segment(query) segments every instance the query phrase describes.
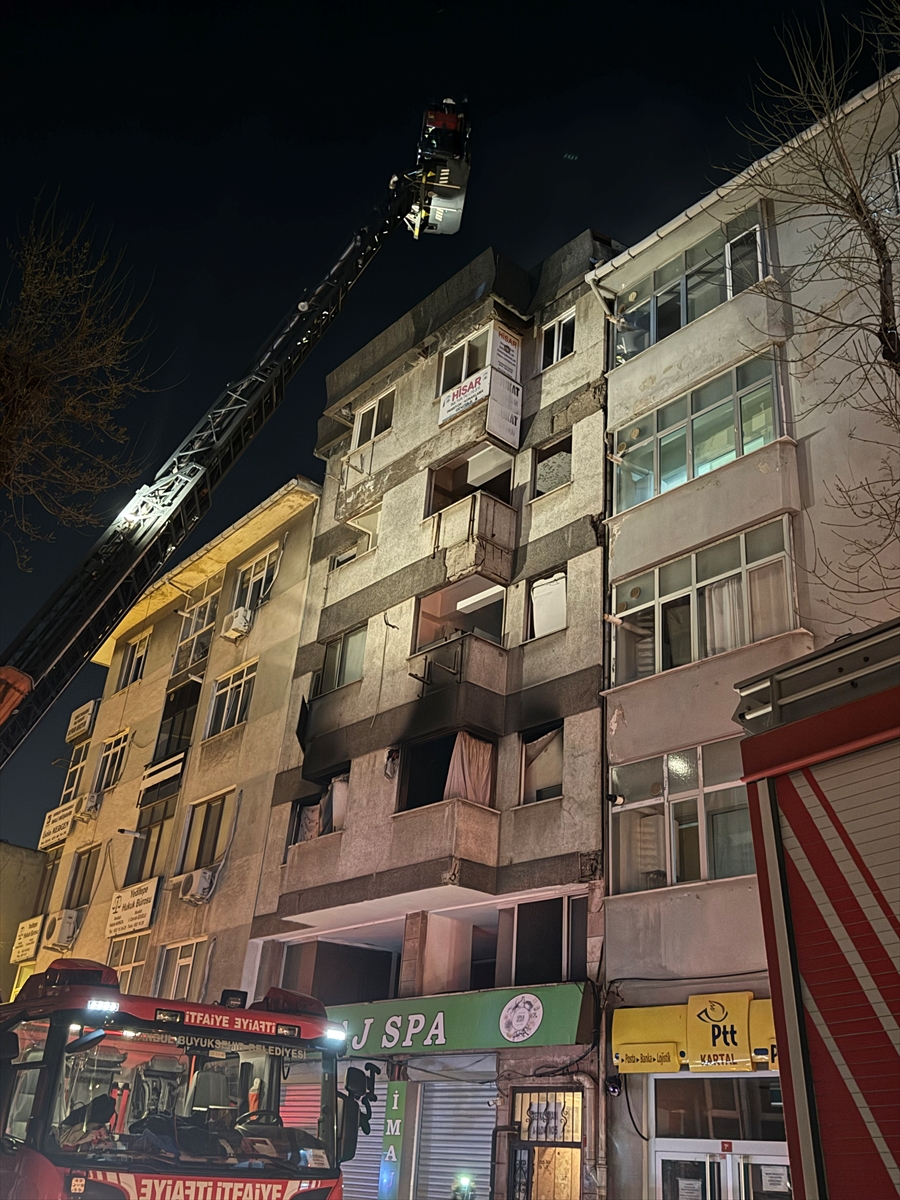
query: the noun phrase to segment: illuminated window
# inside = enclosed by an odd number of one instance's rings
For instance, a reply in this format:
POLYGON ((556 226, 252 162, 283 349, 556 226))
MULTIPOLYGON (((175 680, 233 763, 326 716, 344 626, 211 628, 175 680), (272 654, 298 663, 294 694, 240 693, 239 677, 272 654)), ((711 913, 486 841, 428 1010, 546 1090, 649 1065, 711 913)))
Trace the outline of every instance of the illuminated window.
POLYGON ((418 625, 414 650, 417 652, 428 646, 460 636, 465 633, 472 633, 499 644, 502 640, 505 588, 479 575, 472 575, 421 598, 419 602, 418 625))

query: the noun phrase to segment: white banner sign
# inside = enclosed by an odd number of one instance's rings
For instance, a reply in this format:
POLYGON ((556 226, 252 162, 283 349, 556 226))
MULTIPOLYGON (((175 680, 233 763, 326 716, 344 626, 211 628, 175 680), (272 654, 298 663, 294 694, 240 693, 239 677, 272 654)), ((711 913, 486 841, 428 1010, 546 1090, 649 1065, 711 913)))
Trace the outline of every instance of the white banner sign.
POLYGON ((518 381, 520 377, 520 361, 521 339, 501 325, 495 324, 492 331, 490 364, 512 379, 518 381))
POLYGON ((442 395, 440 401, 439 419, 438 424, 442 425, 482 400, 488 395, 492 372, 488 366, 442 395))
POLYGON ((147 928, 151 922, 154 903, 159 883, 159 876, 116 892, 113 896, 110 907, 105 936, 113 937, 147 928))
POLYGON ((496 371, 492 376, 485 428, 487 432, 515 449, 519 448, 522 404, 522 386, 496 371))
POLYGON ((44 914, 24 920, 19 924, 10 959, 10 963, 17 963, 29 960, 36 956, 44 920, 44 914))
POLYGON ((40 851, 66 840, 78 803, 77 799, 52 810, 46 815, 38 845, 40 851))
POLYGON ((66 742, 71 742, 86 736, 91 732, 99 700, 93 699, 73 711, 71 715, 65 738, 66 742))

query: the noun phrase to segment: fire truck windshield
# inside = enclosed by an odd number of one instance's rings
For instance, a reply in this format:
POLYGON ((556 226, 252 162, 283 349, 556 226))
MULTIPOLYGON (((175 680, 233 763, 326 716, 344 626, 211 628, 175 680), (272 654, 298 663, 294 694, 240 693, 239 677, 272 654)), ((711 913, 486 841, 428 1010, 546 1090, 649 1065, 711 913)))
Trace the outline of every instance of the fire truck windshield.
POLYGON ((23 1021, 13 1027, 19 1043, 18 1067, 4 1134, 18 1142, 29 1138, 29 1122, 39 1113, 34 1146, 60 1165, 79 1163, 94 1169, 157 1172, 161 1167, 179 1173, 244 1173, 294 1178, 337 1175, 334 1140, 335 1083, 334 1058, 303 1046, 291 1047, 261 1038, 236 1039, 230 1034, 128 1027, 128 1018, 107 1020, 101 1030, 78 1022, 78 1017, 57 1013, 51 1020, 23 1021), (41 1070, 21 1069, 32 1063, 41 1070))

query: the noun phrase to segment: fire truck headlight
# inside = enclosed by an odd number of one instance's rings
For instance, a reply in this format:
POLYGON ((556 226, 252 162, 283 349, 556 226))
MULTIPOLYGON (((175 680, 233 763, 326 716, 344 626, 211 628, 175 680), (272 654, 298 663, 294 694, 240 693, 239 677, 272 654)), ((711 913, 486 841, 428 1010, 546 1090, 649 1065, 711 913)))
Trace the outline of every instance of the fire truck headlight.
POLYGON ((86 1007, 88 1011, 105 1012, 110 1013, 117 1012, 119 1008, 119 1003, 112 1001, 95 999, 88 1001, 86 1007))
POLYGON ((341 1027, 331 1027, 326 1030, 325 1037, 329 1040, 337 1043, 345 1041, 347 1036, 346 1031, 341 1027))

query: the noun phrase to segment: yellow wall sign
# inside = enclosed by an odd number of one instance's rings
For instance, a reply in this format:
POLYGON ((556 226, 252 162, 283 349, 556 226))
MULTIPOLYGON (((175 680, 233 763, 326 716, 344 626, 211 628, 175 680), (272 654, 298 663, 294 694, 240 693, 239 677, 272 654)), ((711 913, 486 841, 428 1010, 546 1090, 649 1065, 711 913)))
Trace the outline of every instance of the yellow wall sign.
POLYGON ((736 992, 690 996, 687 1004, 637 1008, 620 1008, 613 1011, 612 1036, 613 1060, 618 1071, 624 1073, 659 1073, 676 1071, 684 1066, 698 1072, 734 1072, 778 1068, 771 1000, 754 1000, 751 992, 736 992))
POLYGON ((691 1070, 721 1072, 753 1070, 749 1025, 749 1007, 753 997, 752 992, 737 992, 689 996, 687 1006, 687 1038, 688 1060, 691 1070))

